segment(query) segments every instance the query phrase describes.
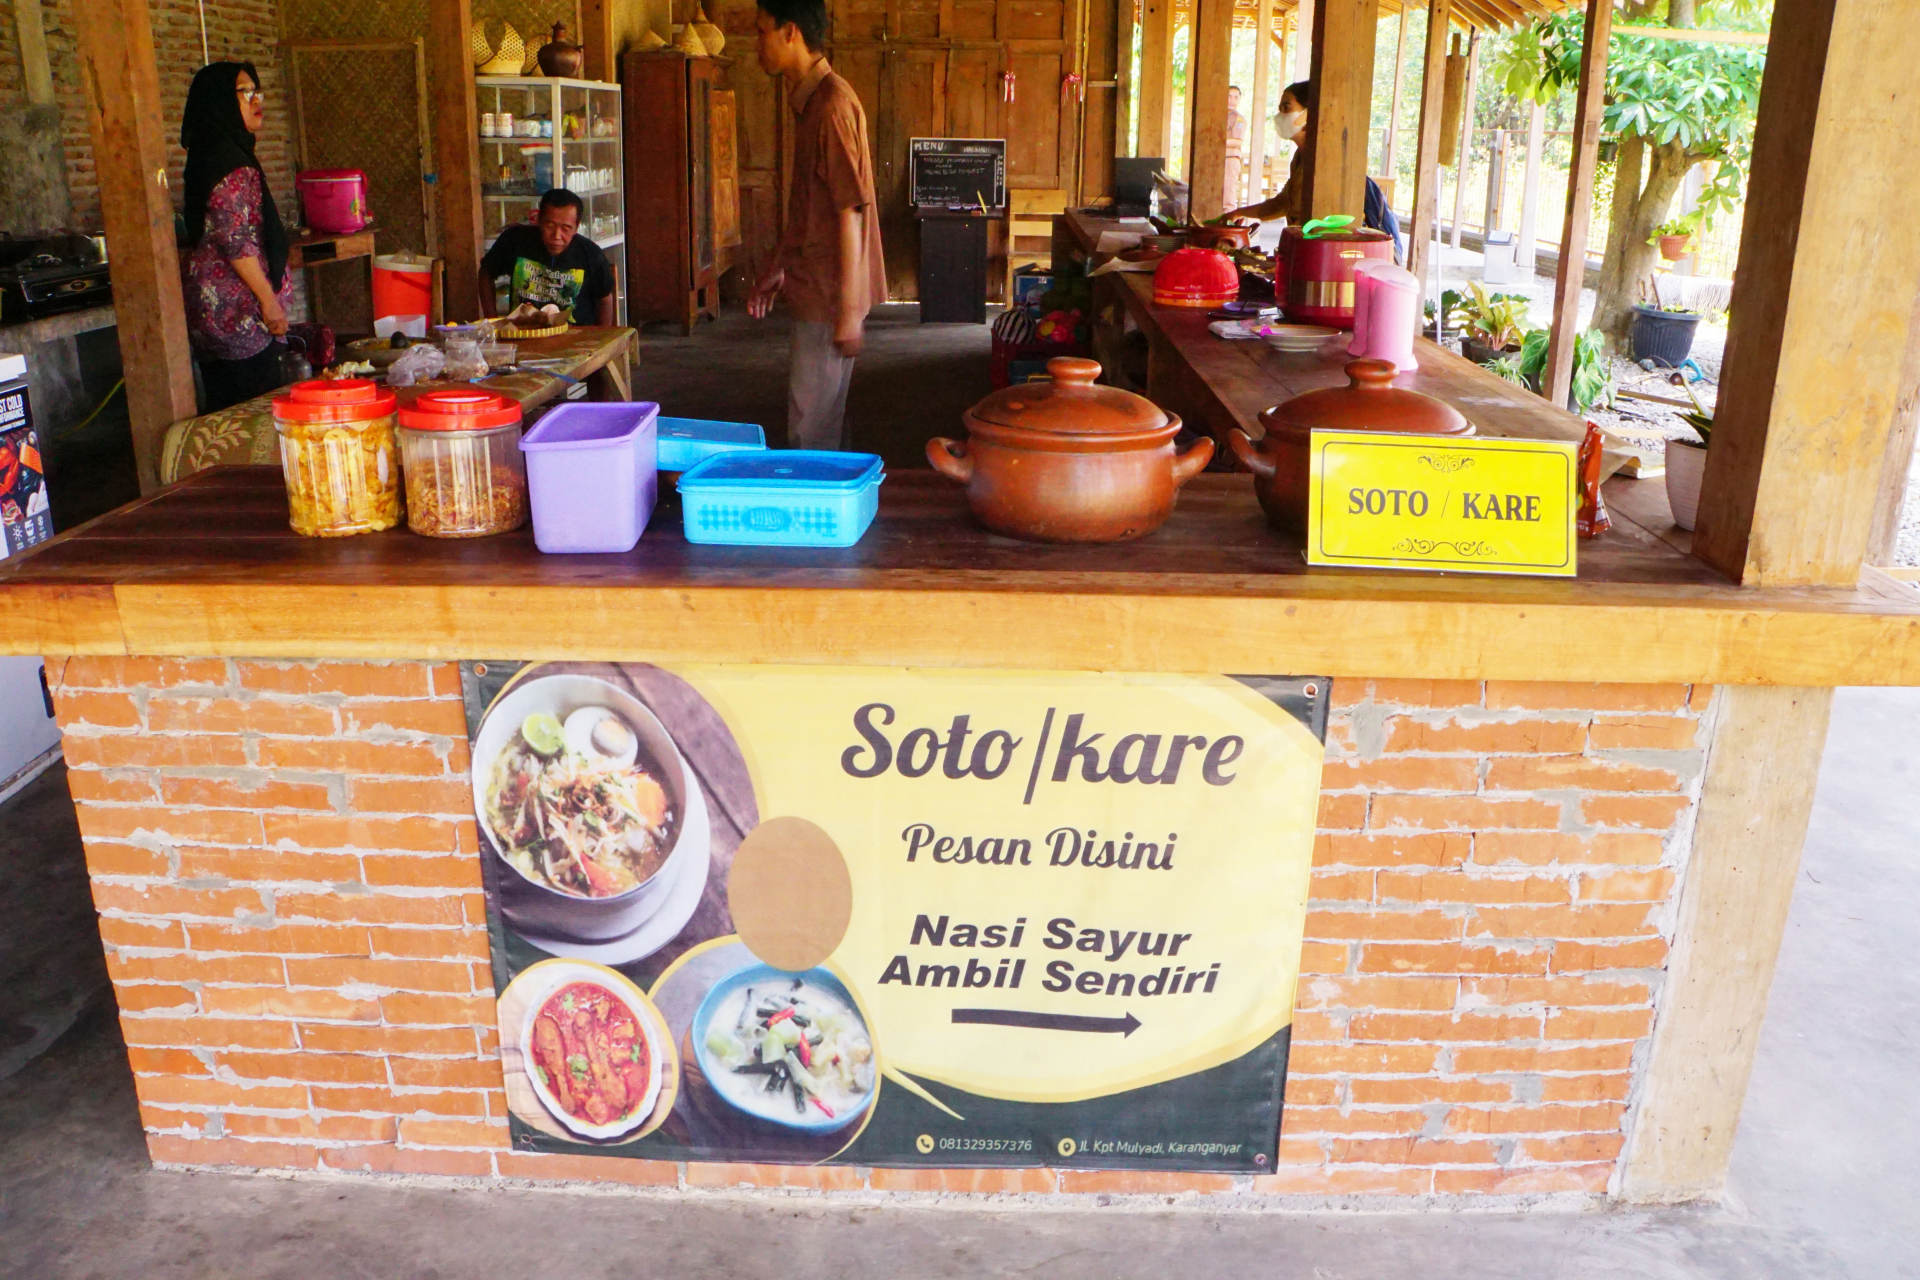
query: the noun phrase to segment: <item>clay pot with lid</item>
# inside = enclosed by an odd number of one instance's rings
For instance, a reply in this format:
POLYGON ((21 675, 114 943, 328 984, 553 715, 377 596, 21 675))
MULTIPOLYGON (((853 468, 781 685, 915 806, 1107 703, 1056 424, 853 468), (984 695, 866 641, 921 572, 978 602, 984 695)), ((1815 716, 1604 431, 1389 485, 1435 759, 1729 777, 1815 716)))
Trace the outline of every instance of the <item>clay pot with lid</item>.
POLYGON ((1056 357, 1047 363, 1051 382, 1023 384, 992 393, 962 417, 969 433, 965 442, 939 437, 928 442, 927 455, 934 468, 967 488, 970 509, 983 524, 997 532, 1028 541, 1066 543, 1118 542, 1142 537, 1156 530, 1171 514, 1179 488, 1208 464, 1214 453, 1212 442, 1203 438, 1181 455, 1175 449, 1181 421, 1134 393, 1094 384, 1102 366, 1088 358, 1056 357))
POLYGON ((1475 428, 1455 408, 1432 396, 1393 386, 1398 370, 1392 361, 1362 358, 1345 364, 1349 385, 1305 393, 1266 410, 1259 417, 1266 434, 1257 443, 1238 428, 1229 433, 1228 442, 1239 461, 1253 473, 1255 494, 1274 528, 1296 535, 1305 535, 1308 517, 1310 466, 1310 432, 1321 429, 1460 437, 1474 434, 1475 428))

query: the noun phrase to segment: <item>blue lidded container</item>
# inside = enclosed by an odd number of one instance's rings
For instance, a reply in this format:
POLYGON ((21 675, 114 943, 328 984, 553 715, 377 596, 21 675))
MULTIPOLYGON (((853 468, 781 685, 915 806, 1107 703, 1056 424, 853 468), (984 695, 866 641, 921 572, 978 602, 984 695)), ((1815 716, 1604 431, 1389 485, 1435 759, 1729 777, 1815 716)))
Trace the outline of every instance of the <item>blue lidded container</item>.
POLYGON ((761 450, 766 449, 764 429, 754 424, 662 417, 657 420, 658 470, 670 472, 685 472, 708 457, 728 451, 761 450))
POLYGON ((805 450, 724 452, 705 459, 682 474, 678 483, 686 538, 695 543, 768 546, 841 547, 854 545, 864 534, 875 516, 884 472, 881 458, 874 454, 805 450))

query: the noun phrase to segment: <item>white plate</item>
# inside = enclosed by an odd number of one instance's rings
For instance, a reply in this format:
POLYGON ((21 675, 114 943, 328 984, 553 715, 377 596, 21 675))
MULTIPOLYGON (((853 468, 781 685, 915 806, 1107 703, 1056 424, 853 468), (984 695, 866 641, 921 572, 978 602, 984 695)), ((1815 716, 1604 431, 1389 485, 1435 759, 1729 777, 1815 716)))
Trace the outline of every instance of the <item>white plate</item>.
POLYGON ((612 966, 626 965, 648 957, 679 935, 700 903, 711 868, 708 809, 696 779, 690 787, 683 836, 698 835, 700 855, 664 869, 672 878, 657 909, 633 933, 604 942, 590 943, 543 936, 510 922, 508 927, 533 946, 554 955, 612 966))
POLYGON ((654 1021, 642 1006, 646 998, 628 978, 601 966, 561 962, 543 966, 537 975, 539 984, 531 994, 520 1030, 520 1050, 528 1081, 542 1104, 562 1127, 585 1138, 604 1139, 619 1137, 648 1120, 658 1099, 661 1082, 662 1047, 656 1043, 654 1021), (598 1125, 579 1119, 565 1110, 543 1082, 532 1053, 533 1024, 543 1006, 561 987, 580 982, 590 983, 616 996, 631 1014, 648 1048, 648 1085, 640 1103, 619 1120, 598 1125))

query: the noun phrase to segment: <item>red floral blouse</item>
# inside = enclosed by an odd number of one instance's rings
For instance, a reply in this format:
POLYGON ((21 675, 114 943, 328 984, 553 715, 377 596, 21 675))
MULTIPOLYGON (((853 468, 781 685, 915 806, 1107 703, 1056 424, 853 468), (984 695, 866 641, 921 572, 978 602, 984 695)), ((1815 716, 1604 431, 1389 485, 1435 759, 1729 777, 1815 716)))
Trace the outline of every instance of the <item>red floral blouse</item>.
MULTIPOLYGON (((207 205, 204 234, 182 263, 185 310, 190 336, 197 352, 207 359, 236 360, 258 355, 274 341, 262 318, 259 301, 232 267, 231 261, 255 256, 263 262, 261 209, 263 186, 260 174, 250 167, 233 170, 214 187, 207 205)), ((286 272, 279 294, 283 307, 288 297, 292 272, 286 272)))

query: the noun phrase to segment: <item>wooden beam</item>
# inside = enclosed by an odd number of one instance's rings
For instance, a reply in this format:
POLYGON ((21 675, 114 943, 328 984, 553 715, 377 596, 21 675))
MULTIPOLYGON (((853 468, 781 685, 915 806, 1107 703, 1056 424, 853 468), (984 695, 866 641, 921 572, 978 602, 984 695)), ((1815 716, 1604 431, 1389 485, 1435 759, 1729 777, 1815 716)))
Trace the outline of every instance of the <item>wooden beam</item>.
POLYGON ((1191 214, 1201 222, 1218 217, 1225 209, 1225 179, 1228 113, 1228 91, 1231 78, 1233 0, 1198 0, 1195 10, 1192 44, 1194 51, 1193 68, 1189 80, 1189 96, 1192 115, 1191 214))
MULTIPOLYGON (((1454 168, 1455 185, 1450 239, 1452 248, 1457 251, 1461 248, 1465 205, 1465 193, 1468 164, 1471 155, 1477 94, 1478 55, 1480 34, 1477 29, 1469 33, 1464 86, 1464 98, 1458 131, 1458 140, 1454 168)), ((1470 0, 1455 0, 1456 4, 1465 6, 1470 0)))
POLYGON ((1247 167, 1246 201, 1254 204, 1265 198, 1264 182, 1270 105, 1269 86, 1272 71, 1274 50, 1267 36, 1274 36, 1279 48, 1281 65, 1284 66, 1284 43, 1279 42, 1274 27, 1274 0, 1256 0, 1255 74, 1248 114, 1247 167))
POLYGON ((1612 0, 1588 0, 1575 108, 1572 167, 1568 183, 1547 361, 1543 376, 1544 394, 1551 404, 1563 405, 1570 391, 1575 343, 1578 331, 1580 297, 1584 281, 1598 143, 1604 108, 1608 44, 1613 7, 1612 0))
POLYGON ((49 105, 55 101, 54 91, 45 36, 42 0, 13 0, 13 4, 24 86, 28 103, 34 105, 49 105))
POLYGON ((178 125, 164 112, 147 0, 74 0, 74 14, 102 216, 112 263, 114 295, 138 480, 143 492, 158 487, 161 441, 168 426, 197 412, 168 177, 169 146, 178 125))
POLYGON ((1134 80, 1133 59, 1134 36, 1138 23, 1139 0, 1121 0, 1116 7, 1115 80, 1115 103, 1113 129, 1113 154, 1117 157, 1131 157, 1139 153, 1135 150, 1132 88, 1134 80))
POLYGON ((471 18, 470 0, 429 0, 427 51, 433 89, 433 120, 440 255, 447 261, 445 311, 450 321, 461 322, 479 318, 478 262, 484 250, 479 168, 477 103, 474 70, 468 43, 471 18))
POLYGON ((1309 115, 1308 159, 1305 167, 1308 217, 1316 218, 1339 214, 1361 215, 1364 211, 1371 121, 1371 101, 1379 0, 1319 0, 1315 14, 1313 60, 1316 107, 1309 115))
POLYGON ((1758 108, 1748 206, 1732 304, 1732 324, 1693 554, 1744 584, 1853 584, 1872 535, 1896 424, 1913 411, 1912 350, 1920 285, 1920 228, 1873 218, 1869 210, 1884 192, 1903 190, 1920 177, 1920 99, 1913 94, 1906 11, 1814 0, 1789 0, 1777 8, 1766 81, 1758 108))
POLYGON ((1387 135, 1384 148, 1384 172, 1389 177, 1396 177, 1403 91, 1407 49, 1408 5, 1403 2, 1396 20, 1396 50, 1387 135))
POLYGON ((1713 741, 1686 868, 1641 1102, 1633 1120, 1620 1191, 1629 1201, 1670 1203, 1713 1196, 1724 1183, 1804 844, 1828 723, 1833 689, 1727 685, 1720 688, 1713 741))
POLYGON ((1409 266, 1425 293, 1434 249, 1441 180, 1440 169, 1441 122, 1443 118, 1451 0, 1429 0, 1426 38, 1422 63, 1419 128, 1416 145, 1415 190, 1409 239, 1409 266))
POLYGON ((1183 175, 1188 182, 1192 182, 1194 154, 1194 118, 1193 105, 1198 45, 1195 11, 1190 7, 1179 19, 1186 28, 1188 35, 1187 47, 1188 51, 1185 80, 1186 91, 1182 110, 1174 122, 1182 141, 1183 175))
POLYGON ((1294 71, 1288 82, 1310 80, 1313 74, 1316 0, 1300 0, 1295 8, 1294 71))
POLYGON ((619 56, 617 26, 615 19, 615 0, 578 0, 581 30, 576 38, 584 50, 582 74, 585 79, 610 83, 616 81, 619 56))
POLYGON ((1138 138, 1136 154, 1143 157, 1169 158, 1172 120, 1172 56, 1175 12, 1173 0, 1143 0, 1141 40, 1138 138))

